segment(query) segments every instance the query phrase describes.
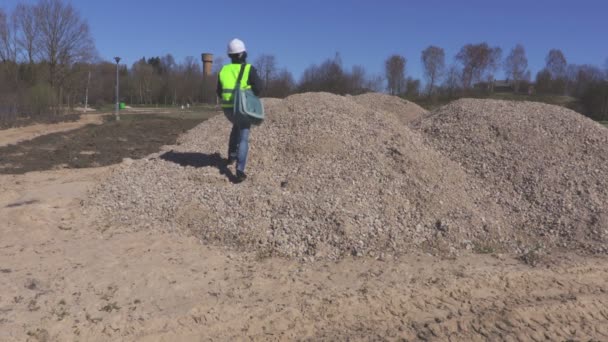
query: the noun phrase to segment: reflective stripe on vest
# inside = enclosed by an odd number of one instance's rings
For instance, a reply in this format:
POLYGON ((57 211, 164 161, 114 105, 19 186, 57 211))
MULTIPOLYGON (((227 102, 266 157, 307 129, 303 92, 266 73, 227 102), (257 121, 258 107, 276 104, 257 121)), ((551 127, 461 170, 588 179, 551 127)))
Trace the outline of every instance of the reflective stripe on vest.
MULTIPOLYGON (((226 64, 221 70, 219 76, 220 81, 222 85, 222 93, 221 104, 222 108, 233 108, 233 97, 234 91, 238 77, 241 68, 241 64, 226 64)), ((246 63, 245 68, 241 82, 241 89, 249 89, 252 87, 246 83, 248 82, 251 65, 246 63)))

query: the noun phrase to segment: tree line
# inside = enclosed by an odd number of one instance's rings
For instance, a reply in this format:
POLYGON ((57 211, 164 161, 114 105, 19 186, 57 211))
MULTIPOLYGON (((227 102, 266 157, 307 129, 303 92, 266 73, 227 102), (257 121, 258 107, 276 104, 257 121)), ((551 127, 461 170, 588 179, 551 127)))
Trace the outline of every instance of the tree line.
POLYGON ((71 5, 67 5, 58 0, 41 0, 33 5, 19 4, 10 15, 0 9, 0 113, 4 119, 15 117, 19 115, 32 115, 49 112, 57 113, 64 103, 70 104, 76 101, 77 83, 75 79, 75 71, 84 63, 93 59, 96 54, 95 47, 87 22, 80 17, 78 13, 71 5))
POLYGON ((413 83, 405 77, 406 58, 398 55, 391 56, 386 61, 385 75, 390 93, 414 98, 421 95, 432 99, 443 98, 451 99, 466 96, 486 95, 494 92, 496 72, 502 68, 507 78, 501 85, 509 87, 513 93, 541 95, 566 95, 578 98, 580 111, 596 120, 608 120, 608 59, 603 70, 599 66, 569 64, 563 52, 558 49, 551 49, 545 59, 545 67, 537 73, 533 79, 524 46, 517 44, 503 60, 501 47, 493 47, 484 42, 477 44, 465 44, 455 56, 452 64, 447 66, 445 51, 438 46, 429 46, 421 52, 421 59, 426 85, 424 91, 420 94, 419 83, 413 83))
MULTIPOLYGON (((281 98, 297 92, 324 91, 339 94, 357 94, 373 91, 382 91, 414 100, 439 101, 466 96, 482 96, 495 92, 495 74, 502 69, 507 78, 506 85, 515 93, 549 95, 568 95, 578 98, 585 114, 599 120, 608 120, 608 60, 604 69, 597 66, 569 64, 561 49, 553 49, 547 53, 545 67, 534 75, 529 68, 525 47, 519 44, 513 47, 504 58, 502 48, 484 42, 464 45, 448 64, 444 48, 431 45, 422 51, 419 57, 423 67, 424 82, 407 75, 408 58, 397 54, 386 57, 382 75, 370 75, 362 65, 345 68, 339 53, 318 64, 309 65, 297 81, 288 69, 280 67, 277 58, 271 54, 262 54, 253 61, 264 83, 263 96, 281 98)), ((101 106, 114 102, 117 64, 99 59, 87 22, 71 5, 60 0, 41 0, 33 4, 19 4, 10 14, 0 9, 0 119, 5 121, 23 117, 57 115, 78 106, 101 106)), ((215 84, 219 69, 227 60, 223 57, 216 57, 212 75, 205 77, 199 58, 187 57, 179 63, 170 53, 164 56, 143 57, 131 65, 118 65, 121 101, 136 105, 175 105, 215 102, 215 84)))
MULTIPOLYGON (((215 58, 213 75, 204 77, 200 59, 190 56, 179 62, 171 55, 144 57, 129 66, 99 59, 87 22, 72 5, 61 0, 40 0, 34 4, 19 3, 10 14, 0 8, 0 121, 11 121, 22 117, 39 118, 59 115, 78 107, 94 106, 99 107, 115 102, 115 90, 117 67, 120 83, 120 100, 135 105, 177 105, 215 102, 215 85, 219 69, 226 59, 222 57, 215 58)), ((264 80, 264 92, 269 96, 284 97, 294 92, 296 84, 291 73, 285 69, 279 69, 275 56, 263 54, 254 61, 264 80)))

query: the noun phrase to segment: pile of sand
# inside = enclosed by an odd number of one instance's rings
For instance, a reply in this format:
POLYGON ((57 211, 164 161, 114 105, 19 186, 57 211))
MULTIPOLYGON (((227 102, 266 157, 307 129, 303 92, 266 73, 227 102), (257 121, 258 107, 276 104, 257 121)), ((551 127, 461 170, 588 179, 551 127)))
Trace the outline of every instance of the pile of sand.
MULTIPOLYGON (((211 119, 185 134, 178 143, 149 158, 122 164, 108 182, 96 188, 86 206, 103 210, 106 227, 118 224, 125 229, 138 229, 154 227, 196 235, 206 242, 256 251, 263 254, 336 259, 346 254, 375 256, 406 252, 413 249, 444 251, 488 246, 511 251, 523 251, 533 243, 588 242, 600 247, 606 233, 561 235, 564 229, 551 236, 538 226, 559 211, 561 220, 587 222, 596 229, 606 229, 605 212, 606 204, 605 180, 590 176, 571 180, 574 193, 584 199, 549 205, 533 204, 540 200, 524 196, 544 196, 546 187, 532 187, 536 174, 528 175, 526 169, 518 169, 528 148, 524 146, 515 151, 501 149, 480 166, 463 146, 471 145, 481 151, 488 147, 475 139, 502 139, 501 134, 527 144, 519 135, 534 128, 550 142, 560 136, 565 145, 578 138, 570 136, 591 130, 589 145, 605 139, 608 134, 573 112, 566 111, 578 125, 576 129, 554 132, 543 126, 544 117, 527 126, 522 121, 530 115, 544 116, 543 104, 461 101, 428 115, 420 107, 386 95, 372 94, 354 97, 344 97, 322 93, 309 93, 266 102, 268 120, 252 132, 247 182, 237 185, 229 182, 223 163, 229 130, 229 123, 220 116, 211 119), (592 208, 552 211, 552 206, 565 208, 586 204, 592 208), (498 133, 490 134, 492 125, 486 116, 497 117, 498 133), (458 128, 458 118, 469 121, 470 130, 458 128), (519 185, 540 191, 521 192, 519 185), (510 124, 501 124, 509 115, 515 120, 510 124), (417 118, 411 129, 402 124, 417 118)), ((599 147, 576 152, 588 151, 585 157, 548 156, 530 170, 535 170, 550 160, 555 173, 561 167, 583 160, 587 163, 574 170, 606 173, 606 156, 597 157, 599 147)), ((550 188, 557 193, 568 184, 558 184, 550 188)), ((577 140, 577 146, 589 146, 577 140)))

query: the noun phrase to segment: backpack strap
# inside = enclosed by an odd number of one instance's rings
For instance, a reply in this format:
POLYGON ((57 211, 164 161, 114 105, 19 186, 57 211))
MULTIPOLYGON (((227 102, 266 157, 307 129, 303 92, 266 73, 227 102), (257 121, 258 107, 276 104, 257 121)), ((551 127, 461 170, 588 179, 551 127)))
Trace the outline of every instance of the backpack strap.
POLYGON ((246 64, 241 64, 241 66, 239 74, 237 79, 236 88, 237 90, 241 89, 241 83, 244 72, 246 68, 246 64))

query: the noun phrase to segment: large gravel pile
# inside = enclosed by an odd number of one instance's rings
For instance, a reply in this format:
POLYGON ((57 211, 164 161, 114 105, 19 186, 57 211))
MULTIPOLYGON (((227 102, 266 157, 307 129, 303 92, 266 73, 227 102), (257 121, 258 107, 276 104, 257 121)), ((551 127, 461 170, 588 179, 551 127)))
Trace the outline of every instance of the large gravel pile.
POLYGON ((584 248, 591 251, 606 252, 608 239, 608 130, 594 122, 573 111, 560 107, 538 103, 489 100, 461 99, 441 108, 432 115, 413 123, 411 127, 423 133, 426 141, 452 160, 462 165, 468 174, 482 180, 492 195, 492 200, 500 205, 508 215, 509 229, 529 234, 528 238, 548 245, 572 248, 584 248))
POLYGON ((178 146, 167 147, 164 152, 150 158, 121 165, 107 184, 103 184, 92 195, 90 204, 100 206, 107 214, 108 224, 135 227, 161 226, 165 229, 190 232, 207 241, 286 256, 309 256, 335 258, 345 254, 374 255, 404 251, 421 244, 434 248, 448 248, 452 242, 457 247, 477 239, 500 239, 499 223, 494 222, 501 210, 487 201, 485 191, 457 165, 424 143, 421 136, 404 126, 398 117, 360 105, 350 98, 322 93, 311 93, 266 102, 268 120, 252 132, 248 181, 238 185, 232 184, 220 170, 229 131, 229 123, 221 116, 213 118, 191 130, 180 139, 178 146))
POLYGON ((416 104, 410 101, 404 100, 398 97, 384 94, 370 93, 365 93, 367 94, 358 95, 351 98, 359 104, 376 111, 384 111, 396 115, 399 119, 405 123, 408 123, 423 116, 427 116, 428 111, 416 104))
POLYGON ((393 254, 421 248, 442 251, 476 247, 520 251, 534 243, 584 242, 597 247, 605 236, 606 180, 595 176, 606 172, 606 130, 602 131, 575 113, 552 107, 554 114, 546 114, 543 105, 476 101, 459 101, 427 117, 417 106, 383 95, 344 97, 322 93, 293 95, 285 100, 270 99, 265 102, 268 120, 252 132, 247 182, 236 185, 231 183, 223 163, 229 130, 229 123, 221 116, 210 119, 182 136, 176 146, 167 146, 162 153, 120 165, 108 182, 99 186, 85 205, 103 210, 105 225, 125 229, 149 229, 153 227, 196 235, 206 242, 269 254, 293 257, 338 258, 346 254, 363 255, 393 254), (562 151, 557 147, 534 147, 535 139, 543 139, 587 155, 572 156, 550 151, 562 151), (555 178, 561 168, 576 164, 559 185, 543 179, 537 172, 545 164, 543 176, 555 178), (490 141, 506 145, 493 153, 485 150, 490 141), (419 118, 412 130, 403 124, 403 118, 419 118), (545 158, 526 169, 520 165, 539 157, 545 158), (521 146, 509 150, 504 137, 521 146), (571 235, 564 235, 564 227, 572 227, 571 235), (567 197, 559 198, 559 192, 571 191, 567 197), (480 167, 476 158, 487 160, 480 167), (541 203, 549 197, 553 204, 541 203), (592 147, 603 140, 603 147, 592 147), (575 178, 576 172, 588 173, 575 178), (603 157, 596 155, 603 148, 603 157))

